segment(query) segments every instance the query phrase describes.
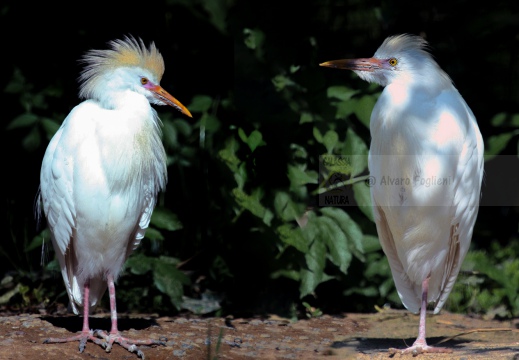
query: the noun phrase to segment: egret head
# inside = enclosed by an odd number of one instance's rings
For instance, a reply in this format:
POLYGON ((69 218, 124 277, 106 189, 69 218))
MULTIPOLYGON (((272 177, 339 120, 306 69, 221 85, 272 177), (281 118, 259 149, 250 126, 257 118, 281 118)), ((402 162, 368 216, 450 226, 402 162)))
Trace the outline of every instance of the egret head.
POLYGON ((109 108, 114 106, 113 101, 117 98, 117 94, 128 90, 141 94, 147 98, 149 102, 158 105, 170 105, 188 116, 192 117, 188 109, 161 87, 160 82, 165 69, 163 57, 152 41, 148 49, 141 40, 127 35, 123 40, 116 40, 109 42, 111 48, 103 50, 89 50, 81 60, 86 65, 79 78, 81 85, 79 94, 81 98, 94 99, 105 105, 109 108))
POLYGON ((447 74, 441 69, 428 51, 428 43, 422 38, 418 36, 406 34, 387 37, 372 58, 346 59, 328 61, 320 64, 320 66, 352 70, 361 78, 369 82, 374 82, 380 85, 385 86, 395 81, 401 80, 408 82, 423 82, 438 81, 452 83, 447 74))

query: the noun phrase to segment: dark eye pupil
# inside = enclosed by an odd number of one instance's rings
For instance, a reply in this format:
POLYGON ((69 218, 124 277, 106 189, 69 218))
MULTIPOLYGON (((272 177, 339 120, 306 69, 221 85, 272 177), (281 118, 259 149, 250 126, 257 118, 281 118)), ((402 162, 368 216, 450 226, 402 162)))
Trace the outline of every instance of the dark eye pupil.
POLYGON ((145 78, 141 78, 141 84, 144 85, 148 83, 148 80, 145 78))

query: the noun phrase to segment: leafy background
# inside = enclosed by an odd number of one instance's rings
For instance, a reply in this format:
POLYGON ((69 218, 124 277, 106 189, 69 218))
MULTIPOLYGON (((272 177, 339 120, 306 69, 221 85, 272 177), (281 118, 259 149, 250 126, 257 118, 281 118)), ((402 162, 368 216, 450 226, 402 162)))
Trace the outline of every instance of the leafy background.
POLYGON ((87 49, 104 48, 108 41, 130 34, 156 43, 166 60, 166 72, 161 84, 188 107, 195 117, 191 120, 170 109, 158 108, 163 124, 163 140, 168 156, 169 184, 161 196, 145 241, 129 260, 117 286, 119 311, 167 313, 188 312, 213 315, 263 315, 273 313, 292 318, 348 311, 371 312, 382 306, 401 307, 385 257, 380 248, 369 206, 323 207, 318 201, 324 169, 319 159, 327 155, 358 155, 356 165, 342 174, 351 180, 351 203, 366 204, 369 192, 363 181, 367 172, 365 158, 369 144, 369 114, 382 88, 361 81, 352 73, 318 67, 319 62, 338 58, 371 56, 386 36, 404 32, 422 35, 430 42, 435 58, 452 79, 476 115, 486 144, 486 170, 483 197, 471 247, 446 309, 502 318, 519 316, 519 189, 519 134, 519 4, 513 1, 493 1, 475 6, 467 0, 428 3, 412 1, 311 1, 167 0, 136 4, 113 2, 57 5, 6 0, 0 6, 0 32, 3 46, 0 85, 3 115, 4 173, 3 239, 0 245, 0 306, 3 311, 53 311, 68 302, 44 220, 39 225, 34 218, 34 199, 38 188, 40 164, 47 144, 68 112, 77 104, 77 78, 82 66, 77 61, 87 49))

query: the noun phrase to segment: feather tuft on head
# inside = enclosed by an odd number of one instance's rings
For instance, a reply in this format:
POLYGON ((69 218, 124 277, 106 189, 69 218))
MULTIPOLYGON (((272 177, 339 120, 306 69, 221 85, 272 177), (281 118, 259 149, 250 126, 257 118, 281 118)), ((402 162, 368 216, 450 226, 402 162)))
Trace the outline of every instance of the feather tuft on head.
POLYGON ((132 36, 125 36, 124 40, 116 40, 108 42, 112 49, 100 50, 91 50, 86 53, 81 60, 86 65, 79 78, 80 82, 82 83, 79 96, 82 98, 88 98, 94 91, 97 81, 102 75, 119 67, 140 67, 149 70, 157 79, 160 82, 165 69, 164 60, 153 41, 147 49, 142 39, 136 39, 132 36))

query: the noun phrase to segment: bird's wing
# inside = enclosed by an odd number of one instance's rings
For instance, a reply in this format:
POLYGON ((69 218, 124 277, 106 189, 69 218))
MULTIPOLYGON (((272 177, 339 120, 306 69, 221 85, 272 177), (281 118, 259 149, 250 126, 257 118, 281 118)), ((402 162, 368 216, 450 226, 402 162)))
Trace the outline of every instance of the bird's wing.
POLYGON ((414 286, 412 282, 407 275, 400 260, 396 249, 395 242, 383 209, 372 196, 374 217, 379 238, 382 247, 385 254, 388 259, 392 272, 396 288, 401 299, 405 307, 411 312, 416 313, 419 311, 421 304, 415 293, 414 286))
POLYGON ((72 184, 73 170, 73 164, 67 160, 67 156, 59 146, 60 141, 66 122, 62 126, 54 136, 49 144, 43 159, 40 177, 40 200, 55 242, 59 253, 64 255, 69 245, 75 224, 76 213, 73 201, 73 188, 72 184))
POLYGON ((151 218, 156 202, 156 192, 152 191, 149 186, 146 186, 143 202, 144 206, 138 223, 135 228, 134 234, 132 236, 131 240, 127 249, 127 257, 139 246, 141 241, 144 237, 147 229, 149 225, 151 218))
POLYGON ((473 114, 467 105, 466 108, 467 120, 466 125, 466 135, 457 166, 455 178, 456 183, 453 203, 454 209, 454 217, 451 224, 450 235, 450 244, 444 271, 440 294, 434 310, 435 313, 439 312, 447 299, 453 287, 465 256, 469 248, 472 236, 474 224, 476 220, 481 193, 480 193, 483 174, 483 157, 484 145, 482 137, 473 114))
MULTIPOLYGON (((76 266, 72 263, 76 257, 66 253, 71 248, 70 243, 75 230, 76 211, 73 200, 73 162, 59 145, 68 122, 69 116, 64 122, 49 144, 43 159, 40 177, 40 189, 39 200, 42 205, 47 219, 47 223, 50 230, 54 249, 60 265, 65 286, 70 299, 78 299, 81 304, 81 291, 75 282, 72 271, 76 266)), ((71 305, 74 312, 78 312, 75 302, 71 301, 71 305)))

